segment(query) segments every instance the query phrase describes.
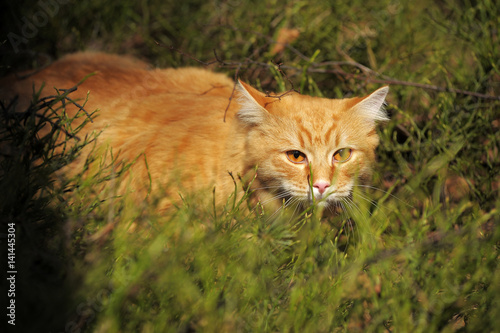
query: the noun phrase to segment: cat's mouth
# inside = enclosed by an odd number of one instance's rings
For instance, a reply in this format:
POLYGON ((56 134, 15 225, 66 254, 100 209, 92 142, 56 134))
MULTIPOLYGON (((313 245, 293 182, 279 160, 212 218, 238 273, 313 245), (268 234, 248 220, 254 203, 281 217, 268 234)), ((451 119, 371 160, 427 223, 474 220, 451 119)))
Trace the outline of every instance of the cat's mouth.
POLYGON ((347 190, 341 191, 335 190, 331 190, 333 191, 328 191, 324 193, 320 193, 313 191, 308 191, 307 196, 307 201, 309 205, 316 205, 325 207, 332 205, 336 205, 339 203, 352 196, 351 191, 347 190))
MULTIPOLYGON (((281 186, 275 190, 271 197, 273 199, 286 208, 287 207, 302 206, 300 207, 306 208, 314 205, 327 208, 330 207, 337 206, 352 197, 352 192, 348 189, 333 189, 322 193, 316 192, 310 189, 292 189, 281 186)), ((262 202, 267 203, 269 199, 262 202)))

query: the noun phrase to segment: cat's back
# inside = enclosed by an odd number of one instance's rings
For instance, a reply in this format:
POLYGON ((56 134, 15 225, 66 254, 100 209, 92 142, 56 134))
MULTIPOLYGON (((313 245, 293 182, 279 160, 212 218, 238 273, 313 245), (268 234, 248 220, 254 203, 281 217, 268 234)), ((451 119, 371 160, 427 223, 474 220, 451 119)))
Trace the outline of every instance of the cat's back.
POLYGON ((54 95, 56 89, 69 89, 79 84, 78 91, 71 96, 84 99, 89 91, 90 95, 88 103, 89 108, 96 107, 109 113, 113 113, 113 107, 120 106, 139 101, 145 101, 149 98, 163 96, 167 98, 171 98, 174 103, 178 100, 193 101, 193 96, 200 97, 206 101, 211 97, 220 97, 229 98, 234 83, 224 75, 200 68, 164 69, 156 69, 141 60, 128 56, 91 52, 81 52, 65 56, 39 71, 30 71, 13 74, 0 79, 0 99, 5 101, 18 95, 20 109, 27 107, 32 98, 33 90, 37 91, 44 86, 41 96, 54 95))
MULTIPOLYGON (((34 74, 28 73, 13 75, 0 79, 0 99, 6 106, 8 101, 18 96, 16 111, 24 111, 32 99, 33 88, 37 91, 44 85, 41 97, 55 95, 56 89, 68 89, 79 84, 78 89, 69 96, 74 100, 83 105, 88 112, 99 110, 94 122, 87 124, 81 134, 95 130, 102 131, 98 139, 102 143, 106 142, 126 160, 132 160, 142 154, 148 155, 149 171, 153 174, 164 174, 176 164, 180 167, 188 165, 194 170, 200 170, 207 174, 205 179, 212 179, 217 171, 212 160, 222 155, 230 128, 229 121, 225 122, 224 118, 226 111, 228 120, 234 116, 238 107, 236 101, 229 102, 234 88, 234 82, 225 75, 199 68, 165 69, 157 69, 133 57, 85 52, 66 56, 34 74)), ((67 103, 70 116, 79 110, 67 103)))

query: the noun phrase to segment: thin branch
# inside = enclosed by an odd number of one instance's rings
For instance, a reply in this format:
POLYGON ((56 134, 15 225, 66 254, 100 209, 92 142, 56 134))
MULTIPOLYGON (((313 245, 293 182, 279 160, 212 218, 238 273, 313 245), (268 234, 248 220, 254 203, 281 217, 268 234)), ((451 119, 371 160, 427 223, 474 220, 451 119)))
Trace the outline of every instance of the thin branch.
POLYGON ((60 122, 59 120, 55 122, 54 122, 49 118, 44 115, 36 113, 35 112, 35 116, 41 119, 50 123, 52 127, 52 128, 61 130, 67 136, 78 141, 81 141, 81 139, 77 136, 67 131, 64 127, 59 124, 60 122))
MULTIPOLYGON (((408 86, 426 90, 441 92, 453 93, 488 100, 500 101, 500 96, 491 95, 460 89, 400 80, 383 75, 349 58, 347 61, 326 61, 318 63, 310 63, 306 71, 308 73, 329 73, 338 75, 345 78, 352 78, 367 82, 393 85, 408 86), (359 69, 362 73, 350 73, 340 67, 351 67, 359 69)), ((269 68, 274 65, 265 62, 261 62, 248 58, 243 61, 229 61, 221 59, 214 48, 215 61, 207 62, 200 60, 172 46, 168 47, 163 45, 155 40, 155 44, 169 49, 187 57, 205 66, 216 64, 222 68, 235 68, 238 73, 241 68, 247 68, 251 66, 255 66, 263 68, 269 68)), ((281 63, 274 63, 278 70, 287 80, 291 85, 292 89, 278 95, 270 95, 269 93, 265 96, 279 99, 293 92, 299 92, 294 87, 293 81, 286 74, 283 69, 290 70, 303 71, 303 67, 297 66, 285 65, 281 63)), ((290 45, 286 45, 287 48, 303 59, 309 62, 311 59, 290 45)), ((235 91, 235 85, 224 115, 224 120, 235 91)), ((272 38, 261 34, 255 33, 271 42, 276 43, 272 38)))
POLYGON ((361 70, 365 73, 375 75, 379 75, 378 73, 371 69, 365 66, 354 61, 325 61, 327 62, 315 63, 311 64, 310 68, 317 68, 327 66, 348 66, 355 67, 361 70))
POLYGON ((170 49, 168 50, 174 51, 195 61, 203 65, 204 66, 208 66, 212 64, 219 62, 217 61, 205 62, 194 57, 189 54, 183 52, 183 51, 172 46, 167 46, 155 40, 154 42, 159 46, 165 48, 170 49))
POLYGON ((225 87, 225 85, 217 85, 211 84, 211 88, 210 88, 207 90, 199 94, 199 96, 202 96, 207 94, 211 91, 215 89, 219 89, 225 87))
POLYGON ((291 87, 289 90, 279 95, 269 95, 271 94, 267 93, 266 97, 277 98, 280 100, 280 99, 288 94, 293 93, 291 92, 296 92, 300 94, 300 91, 296 90, 298 89, 295 89, 293 81, 291 80, 281 68, 281 65, 282 67, 283 63, 276 63, 272 62, 277 66, 277 69, 281 75, 285 77, 288 82, 290 83, 291 87))
POLYGON ((483 99, 495 100, 500 101, 500 96, 496 96, 460 89, 445 87, 438 86, 434 85, 417 83, 413 82, 399 80, 388 77, 382 76, 384 79, 368 78, 368 81, 375 83, 390 84, 394 85, 409 86, 423 89, 427 90, 431 90, 439 92, 446 92, 458 94, 471 96, 483 99))
POLYGON ((58 89, 57 92, 62 91, 62 94, 45 96, 38 99, 36 104, 31 104, 27 110, 23 112, 9 112, 10 110, 14 110, 18 100, 18 96, 14 97, 7 107, 2 103, 0 103, 0 109, 4 112, 6 117, 13 117, 18 119, 25 120, 30 116, 34 115, 34 116, 43 120, 51 124, 52 128, 61 130, 66 136, 80 141, 79 137, 69 132, 61 125, 59 120, 55 121, 55 122, 44 114, 38 113, 39 110, 48 109, 55 113, 57 112, 52 108, 56 103, 61 102, 64 109, 67 101, 79 108, 76 114, 77 114, 81 111, 87 116, 90 122, 94 122, 91 116, 85 109, 83 105, 78 104, 75 100, 71 99, 68 95, 77 90, 80 83, 68 89, 58 89))
POLYGON ((64 94, 56 95, 51 95, 43 97, 38 100, 39 103, 42 102, 38 107, 40 109, 51 105, 55 102, 61 101, 64 108, 66 107, 66 101, 68 101, 79 109, 77 113, 81 111, 87 116, 91 123, 93 123, 93 121, 90 114, 85 110, 84 106, 79 104, 68 96, 71 93, 77 90, 79 83, 71 88, 65 89, 58 89, 58 91, 62 91, 64 94))
POLYGON ((214 50, 213 48, 213 52, 217 63, 218 62, 221 66, 225 66, 227 65, 224 61, 220 59, 215 48, 214 50))
POLYGON ((232 92, 229 98, 229 101, 224 113, 223 121, 226 122, 226 116, 232 101, 234 95, 238 80, 238 76, 240 68, 239 66, 236 70, 235 75, 234 83, 232 92))
MULTIPOLYGON (((373 75, 363 74, 355 74, 349 73, 340 69, 309 68, 307 72, 314 73, 326 73, 337 74, 349 78, 354 78, 367 81, 373 83, 377 83, 391 85, 409 86, 432 91, 453 93, 470 96, 483 99, 500 101, 500 96, 496 96, 459 89, 419 83, 395 79, 387 76, 381 75, 373 71, 372 70, 373 75)), ((356 63, 344 62, 344 65, 350 65, 358 68, 362 65, 356 63)))

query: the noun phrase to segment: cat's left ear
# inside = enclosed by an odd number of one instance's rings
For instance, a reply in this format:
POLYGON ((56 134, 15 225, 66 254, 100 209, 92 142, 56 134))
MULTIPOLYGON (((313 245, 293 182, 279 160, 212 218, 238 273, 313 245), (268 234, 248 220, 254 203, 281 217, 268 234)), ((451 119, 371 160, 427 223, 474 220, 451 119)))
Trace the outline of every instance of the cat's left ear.
POLYGON ((384 86, 367 96, 361 99, 353 108, 358 114, 369 121, 374 123, 378 121, 385 121, 390 120, 384 108, 385 104, 385 99, 389 91, 389 86, 384 86))
POLYGON ((263 93, 245 83, 238 79, 238 85, 237 85, 239 97, 239 103, 242 105, 236 116, 245 123, 249 125, 257 125, 263 123, 269 115, 269 113, 265 107, 269 103, 269 98, 263 93))

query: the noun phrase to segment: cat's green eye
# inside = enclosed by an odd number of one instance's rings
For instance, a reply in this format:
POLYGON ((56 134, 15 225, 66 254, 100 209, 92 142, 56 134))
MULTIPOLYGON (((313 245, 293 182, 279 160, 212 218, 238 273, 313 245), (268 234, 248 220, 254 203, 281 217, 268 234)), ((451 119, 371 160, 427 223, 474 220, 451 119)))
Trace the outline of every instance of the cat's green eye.
POLYGON ((352 149, 348 148, 344 148, 336 151, 333 156, 334 162, 344 162, 348 160, 351 156, 352 152, 352 149))
POLYGON ((289 160, 294 163, 302 163, 306 161, 306 155, 303 153, 297 150, 290 150, 292 151, 287 151, 286 154, 289 160))

